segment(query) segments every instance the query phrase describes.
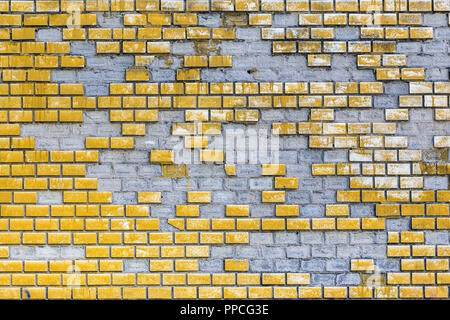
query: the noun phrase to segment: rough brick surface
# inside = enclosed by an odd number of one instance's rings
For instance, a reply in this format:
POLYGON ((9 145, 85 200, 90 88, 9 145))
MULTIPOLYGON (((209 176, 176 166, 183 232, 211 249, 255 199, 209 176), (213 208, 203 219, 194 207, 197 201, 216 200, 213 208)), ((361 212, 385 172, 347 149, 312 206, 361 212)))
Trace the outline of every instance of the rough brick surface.
POLYGON ((14 299, 301 298, 449 298, 450 217, 449 212, 450 85, 449 78, 450 2, 446 0, 105 0, 49 1, 0 1, 0 299, 14 299))

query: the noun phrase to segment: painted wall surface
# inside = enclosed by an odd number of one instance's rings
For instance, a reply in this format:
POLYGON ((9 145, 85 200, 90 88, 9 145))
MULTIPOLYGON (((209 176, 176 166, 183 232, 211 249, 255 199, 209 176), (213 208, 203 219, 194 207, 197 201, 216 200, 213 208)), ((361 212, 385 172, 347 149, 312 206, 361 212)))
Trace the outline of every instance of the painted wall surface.
POLYGON ((449 298, 450 270, 449 159, 450 137, 449 80, 450 0, 22 0, 0 1, 0 299, 165 299, 346 298, 449 298))

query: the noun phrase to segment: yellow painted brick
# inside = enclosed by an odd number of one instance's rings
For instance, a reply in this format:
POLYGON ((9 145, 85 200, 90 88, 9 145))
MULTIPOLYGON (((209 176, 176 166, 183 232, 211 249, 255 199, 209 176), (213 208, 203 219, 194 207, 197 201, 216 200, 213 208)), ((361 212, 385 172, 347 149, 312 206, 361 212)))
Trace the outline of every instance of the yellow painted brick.
POLYGON ((240 260, 230 259, 226 259, 225 262, 225 271, 233 272, 237 272, 248 271, 248 260, 240 260))
POLYGON ((300 299, 317 299, 322 298, 322 288, 320 287, 306 287, 304 288, 299 288, 298 291, 298 295, 300 299))
POLYGON ((331 287, 324 287, 324 298, 333 299, 340 299, 347 298, 347 288, 331 287))

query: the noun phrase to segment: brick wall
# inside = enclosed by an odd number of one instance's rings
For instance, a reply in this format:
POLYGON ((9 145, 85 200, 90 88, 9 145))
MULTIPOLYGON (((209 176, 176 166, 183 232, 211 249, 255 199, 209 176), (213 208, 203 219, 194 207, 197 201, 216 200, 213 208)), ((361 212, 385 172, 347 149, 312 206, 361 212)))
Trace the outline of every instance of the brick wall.
POLYGON ((0 299, 300 298, 448 298, 450 279, 449 152, 450 143, 449 76, 449 0, 55 0, 19 1, 0 1, 0 299))

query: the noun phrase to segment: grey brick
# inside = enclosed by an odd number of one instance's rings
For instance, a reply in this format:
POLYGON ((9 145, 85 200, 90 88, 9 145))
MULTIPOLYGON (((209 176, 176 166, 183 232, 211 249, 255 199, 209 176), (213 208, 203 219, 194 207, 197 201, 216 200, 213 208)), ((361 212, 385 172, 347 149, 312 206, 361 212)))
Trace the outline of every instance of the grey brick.
POLYGON ((339 245, 341 246, 337 246, 337 255, 336 253, 337 258, 359 258, 361 255, 361 250, 359 246, 349 245, 339 245))
POLYGON ((325 151, 324 154, 324 162, 344 162, 348 161, 348 152, 344 150, 334 150, 330 151, 325 151))
POLYGON ((36 33, 36 41, 45 42, 43 41, 52 42, 57 42, 62 41, 62 31, 58 29, 54 28, 49 28, 51 29, 38 29, 36 33))
POLYGON ((328 177, 328 178, 324 180, 324 187, 325 189, 336 190, 345 190, 349 188, 349 186, 348 179, 343 177, 335 177, 337 178, 332 177, 328 177))
POLYGON ((300 179, 299 184, 299 189, 302 190, 312 190, 316 191, 318 190, 322 190, 323 180, 323 178, 319 178, 317 177, 315 178, 306 178, 300 179))
POLYGON ((375 265, 379 270, 379 272, 399 272, 400 270, 400 261, 397 259, 378 259, 376 260, 375 261, 375 265))
POLYGON ((349 27, 345 27, 347 28, 336 28, 335 31, 335 39, 338 40, 359 40, 360 32, 359 33, 359 28, 349 27))
POLYGON ((363 245, 359 246, 363 258, 377 258, 379 259, 386 258, 386 251, 387 253, 386 245, 379 245, 375 244, 373 245, 363 245))
POLYGON ((38 191, 37 196, 39 203, 44 204, 58 204, 62 203, 62 194, 59 192, 53 192, 49 191, 47 192, 39 192, 38 191))
POLYGON ((211 202, 215 204, 228 204, 232 202, 235 198, 235 193, 233 192, 222 191, 212 192, 211 197, 212 197, 211 202))
POLYGON ((311 195, 312 195, 311 199, 312 203, 318 203, 325 204, 330 203, 328 204, 335 203, 336 193, 334 190, 325 190, 323 191, 312 191, 311 195))
POLYGON ((403 218, 399 219, 387 219, 386 222, 386 230, 389 231, 399 231, 408 230, 409 228, 409 223, 410 225, 409 219, 406 219, 403 218))
POLYGON ((274 14, 273 15, 273 19, 272 26, 276 27, 280 27, 297 26, 298 24, 298 15, 296 14, 280 14, 276 13, 274 14))

